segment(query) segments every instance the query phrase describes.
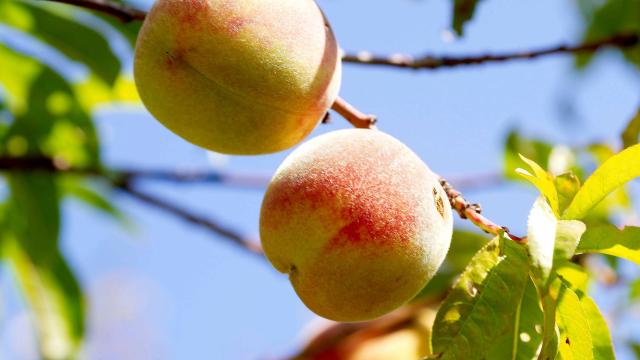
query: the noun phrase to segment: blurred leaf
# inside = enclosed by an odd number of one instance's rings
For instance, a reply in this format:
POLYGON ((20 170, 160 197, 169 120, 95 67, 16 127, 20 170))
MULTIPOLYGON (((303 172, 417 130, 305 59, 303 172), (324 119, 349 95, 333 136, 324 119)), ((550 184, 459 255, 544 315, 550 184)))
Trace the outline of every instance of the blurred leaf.
POLYGON ((585 360, 594 359, 594 351, 592 336, 586 314, 581 305, 580 299, 570 288, 561 283, 559 291, 557 309, 557 321, 560 331, 559 352, 563 359, 568 359, 585 360))
POLYGON ((115 207, 109 199, 87 184, 85 180, 76 178, 63 177, 59 181, 60 189, 63 194, 72 196, 90 206, 108 215, 121 222, 126 222, 126 217, 119 209, 115 207))
POLYGON ((640 299, 640 279, 634 279, 631 283, 629 287, 630 290, 629 295, 629 300, 634 301, 636 301, 640 299))
POLYGON ((433 328, 433 352, 439 354, 439 359, 483 359, 495 344, 499 337, 506 333, 515 334, 514 327, 519 328, 518 312, 526 285, 529 280, 527 255, 523 247, 503 238, 495 238, 476 254, 456 283, 438 312, 433 328))
POLYGON ((622 231, 611 224, 603 225, 590 226, 583 236, 577 248, 576 252, 581 253, 585 253, 596 252, 615 256, 627 259, 640 265, 640 227, 627 226, 622 231))
POLYGON ((101 14, 97 14, 100 18, 108 23, 125 37, 131 46, 135 48, 137 37, 143 22, 141 21, 133 21, 125 23, 116 19, 111 16, 101 14))
POLYGON ((634 145, 638 143, 640 132, 640 107, 636 114, 628 123, 626 127, 621 136, 623 143, 623 147, 627 148, 634 145))
POLYGON ((581 186, 579 178, 575 174, 571 173, 565 173, 555 177, 554 181, 558 196, 558 213, 562 214, 571 202, 581 186))
POLYGON ((453 234, 450 248, 443 263, 434 277, 428 283, 422 291, 414 298, 417 299, 427 296, 439 296, 446 293, 451 287, 454 279, 463 271, 471 259, 489 240, 486 235, 474 232, 456 229, 453 234))
POLYGON ((57 253, 57 240, 60 226, 59 222, 60 214, 57 190, 54 180, 51 176, 45 173, 13 173, 8 176, 9 187, 11 192, 9 214, 9 223, 21 246, 34 262, 45 264, 57 253))
POLYGON ((133 79, 126 76, 119 76, 111 88, 95 77, 90 76, 81 82, 74 85, 79 102, 87 113, 92 110, 98 105, 108 103, 116 102, 139 103, 140 101, 133 79))
POLYGON ((13 156, 36 156, 45 155, 70 166, 96 166, 99 162, 98 139, 92 121, 79 104, 71 87, 61 76, 44 66, 31 85, 28 96, 28 108, 25 113, 17 115, 15 120, 7 135, 7 139, 3 150, 13 156))
POLYGON ((7 93, 4 99, 10 111, 16 114, 26 111, 28 95, 32 83, 35 78, 41 71, 41 64, 30 58, 19 54, 0 43, 0 69, 6 69, 0 72, 0 83, 4 88, 7 93))
POLYGON ((562 219, 580 219, 586 216, 591 209, 601 201, 610 193, 620 186, 636 177, 640 176, 640 145, 634 145, 611 157, 600 166, 586 181, 576 195, 563 215, 562 219))
MULTIPOLYGON (((593 13, 588 20, 588 25, 583 37, 585 41, 595 41, 609 37, 621 33, 633 33, 640 34, 640 0, 607 0, 597 9, 593 13)), ((626 58, 637 66, 640 66, 640 47, 636 46, 623 52, 626 58)), ((577 54, 576 63, 578 67, 585 67, 592 59, 594 54, 585 53, 577 54)))
POLYGON ((511 331, 504 334, 498 339, 488 354, 487 359, 502 359, 525 360, 535 359, 542 340, 541 332, 543 321, 543 313, 540 305, 540 301, 534 283, 529 279, 525 288, 523 296, 519 305, 518 312, 514 326, 511 331))
POLYGON ((636 357, 636 358, 640 359, 640 343, 630 343, 632 350, 636 357))
POLYGON ((553 213, 558 217, 558 194, 555 185, 553 176, 546 172, 540 165, 520 154, 519 153, 520 158, 533 170, 533 174, 522 168, 518 168, 515 170, 517 174, 521 176, 533 184, 547 200, 553 213))
POLYGON ((505 143, 504 164, 504 174, 506 178, 514 180, 522 180, 522 178, 516 174, 516 168, 522 168, 527 164, 520 158, 520 154, 540 165, 545 169, 548 165, 549 156, 552 150, 552 146, 545 142, 539 140, 523 138, 517 131, 513 130, 508 135, 505 143))
POLYGON ((43 358, 50 360, 61 360, 74 359, 82 340, 84 328, 84 305, 81 291, 77 282, 65 261, 56 249, 47 256, 48 262, 35 261, 23 250, 17 242, 11 242, 11 245, 7 246, 8 258, 14 270, 22 292, 29 304, 37 327, 40 350, 43 358))
POLYGON ((462 35, 464 31, 464 27, 465 23, 469 21, 473 16, 477 6, 480 0, 453 0, 453 13, 452 26, 455 31, 458 35, 462 35))
POLYGON ((531 265, 536 278, 534 279, 539 287, 544 288, 550 275, 553 264, 554 250, 557 226, 557 220, 546 200, 541 195, 535 201, 530 211, 528 219, 527 244, 529 251, 531 265))
POLYGON ((85 64, 100 78, 108 84, 112 85, 120 72, 120 61, 114 54, 108 42, 101 33, 90 27, 84 25, 65 14, 54 12, 49 8, 26 2, 14 2, 6 0, 0 0, 0 21, 8 25, 28 33, 54 47, 71 59, 85 64))

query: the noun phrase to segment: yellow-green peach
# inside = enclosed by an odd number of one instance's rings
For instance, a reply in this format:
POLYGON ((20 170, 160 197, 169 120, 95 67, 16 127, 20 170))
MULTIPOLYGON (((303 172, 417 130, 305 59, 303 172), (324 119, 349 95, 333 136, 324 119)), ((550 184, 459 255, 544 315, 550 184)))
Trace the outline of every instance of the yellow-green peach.
POLYGON ((261 154, 279 151, 295 145, 311 132, 336 98, 340 84, 341 70, 336 40, 323 14, 313 0, 157 0, 144 21, 137 41, 134 65, 134 75, 140 97, 151 114, 172 131, 193 144, 222 153, 235 154, 261 154))
POLYGON ((277 270, 287 274, 296 292, 309 309, 326 318, 338 321, 363 321, 378 317, 402 305, 414 297, 433 276, 446 256, 452 235, 452 217, 450 205, 438 178, 416 154, 395 138, 376 130, 351 129, 332 132, 315 138, 302 145, 286 158, 274 175, 263 200, 260 219, 260 235, 266 256, 277 270))

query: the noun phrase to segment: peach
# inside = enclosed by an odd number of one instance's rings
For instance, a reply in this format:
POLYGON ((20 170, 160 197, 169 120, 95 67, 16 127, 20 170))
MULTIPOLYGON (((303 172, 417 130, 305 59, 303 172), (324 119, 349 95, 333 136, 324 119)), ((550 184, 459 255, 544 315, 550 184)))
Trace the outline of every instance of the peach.
POLYGON ((311 132, 336 98, 340 86, 341 68, 336 40, 323 14, 313 0, 158 0, 151 9, 140 32, 135 50, 134 75, 138 91, 143 102, 152 115, 173 132, 194 144, 214 151, 231 154, 261 154, 279 151, 295 145, 311 132))
POLYGON ((362 321, 379 317, 412 299, 432 277, 445 258, 452 234, 452 217, 450 205, 437 175, 430 171, 426 164, 406 146, 391 136, 375 130, 350 129, 332 132, 310 140, 291 153, 278 169, 267 190, 262 204, 260 220, 260 235, 266 256, 277 270, 287 274, 296 292, 309 309, 326 318, 339 321, 362 321))

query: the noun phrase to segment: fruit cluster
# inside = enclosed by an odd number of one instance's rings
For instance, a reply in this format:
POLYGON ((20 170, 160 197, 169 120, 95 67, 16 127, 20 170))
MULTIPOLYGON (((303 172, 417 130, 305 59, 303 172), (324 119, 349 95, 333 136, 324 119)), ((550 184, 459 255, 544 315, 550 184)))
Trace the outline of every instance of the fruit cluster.
MULTIPOLYGON (((332 132, 310 140, 291 153, 277 170, 265 194, 260 215, 260 234, 265 254, 276 269, 287 274, 298 295, 309 308, 321 316, 338 321, 361 321, 379 317, 412 299, 434 275, 447 253, 452 233, 452 217, 450 205, 437 177, 416 154, 395 138, 376 130, 352 129, 332 132)), ((166 127, 189 142, 214 151, 230 154, 264 154, 284 150, 301 142, 315 127, 337 98, 341 77, 341 64, 336 40, 326 19, 313 0, 157 0, 146 19, 137 41, 134 71, 137 88, 144 105, 166 127)))

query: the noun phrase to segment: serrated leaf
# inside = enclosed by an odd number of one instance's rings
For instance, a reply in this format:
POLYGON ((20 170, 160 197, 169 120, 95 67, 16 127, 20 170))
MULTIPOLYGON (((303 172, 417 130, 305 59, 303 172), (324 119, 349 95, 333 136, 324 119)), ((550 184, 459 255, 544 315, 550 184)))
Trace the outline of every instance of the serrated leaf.
POLYGON ((611 157, 600 166, 585 182, 576 195, 563 215, 562 219, 580 219, 586 216, 590 210, 606 197, 610 193, 620 186, 633 179, 640 176, 640 145, 634 145, 611 157))
POLYGON ((542 339, 541 333, 544 320, 539 298, 534 283, 529 279, 526 286, 518 308, 518 314, 516 318, 511 332, 506 333, 498 339, 488 354, 487 359, 498 359, 529 360, 533 359, 537 356, 542 339))
POLYGON ((596 252, 615 256, 627 259, 640 265, 640 227, 627 226, 621 230, 610 224, 604 225, 595 225, 589 227, 583 236, 576 250, 577 253, 591 253, 596 252))
POLYGON ((579 178, 575 174, 571 173, 565 173, 555 177, 554 181, 558 196, 558 213, 561 214, 565 211, 577 193, 580 188, 581 184, 579 178))
POLYGON ((111 86, 120 72, 120 62, 113 52, 108 42, 103 35, 94 29, 83 24, 61 13, 55 12, 49 8, 26 2, 18 2, 0 1, 0 21, 15 28, 28 33, 54 47, 71 59, 83 63, 94 73, 111 86), (15 14, 21 14, 19 19, 15 14))
POLYGON ((587 315, 583 309, 579 297, 570 288, 561 283, 558 297, 556 322, 560 331, 559 352, 563 360, 568 360, 572 359, 581 360, 587 360, 594 359, 592 335, 590 331, 587 315))
POLYGON ((535 201, 530 211, 528 220, 527 245, 529 249, 530 259, 533 271, 536 276, 536 281, 539 286, 544 287, 550 275, 553 265, 555 242, 557 227, 557 220, 546 200, 541 195, 535 201))
POLYGON ((533 170, 533 175, 528 171, 521 168, 516 169, 516 173, 523 177, 535 186, 547 200, 554 214, 559 215, 558 210, 558 195, 555 187, 554 178, 535 162, 527 158, 523 155, 519 154, 520 158, 533 170))
POLYGON ((621 136, 623 143, 623 147, 627 148, 634 145, 638 143, 640 132, 640 107, 636 114, 628 123, 623 132, 621 136))
POLYGON ((473 16, 477 6, 480 0, 453 0, 453 13, 452 26, 455 31, 458 35, 462 35, 463 33, 465 23, 469 21, 473 16))
POLYGON ((59 360, 75 358, 81 344, 84 330, 84 307, 82 294, 78 284, 65 261, 55 248, 55 253, 49 254, 47 262, 35 261, 24 251, 17 242, 12 242, 6 249, 9 261, 14 271, 23 294, 28 302, 37 328, 40 351, 44 359, 59 360))
POLYGON ((498 339, 505 334, 512 333, 525 286, 529 280, 527 254, 519 244, 497 237, 477 253, 462 274, 438 312, 434 325, 432 342, 434 353, 438 353, 440 359, 484 359, 498 339))

